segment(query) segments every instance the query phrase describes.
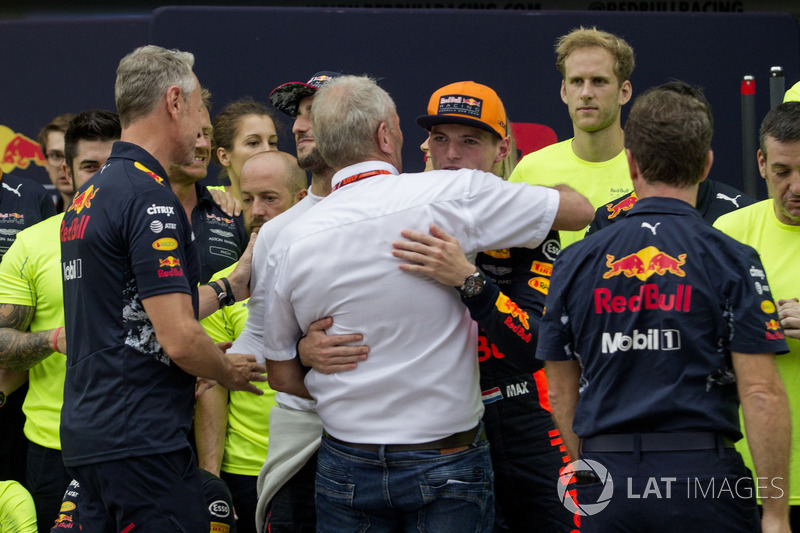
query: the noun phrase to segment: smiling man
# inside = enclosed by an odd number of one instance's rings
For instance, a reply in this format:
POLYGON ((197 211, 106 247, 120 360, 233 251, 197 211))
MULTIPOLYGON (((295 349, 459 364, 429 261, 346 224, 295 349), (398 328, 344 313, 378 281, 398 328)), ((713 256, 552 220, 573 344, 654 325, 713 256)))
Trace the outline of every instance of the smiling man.
POLYGON ((224 269, 237 261, 247 247, 249 236, 246 230, 242 216, 232 216, 226 213, 217 204, 208 189, 199 182, 206 177, 211 155, 211 144, 212 126, 208 110, 210 95, 204 88, 203 93, 204 110, 202 132, 196 140, 194 161, 189 164, 172 164, 168 170, 171 188, 182 204, 190 221, 201 255, 201 283, 207 283, 214 273, 224 269))
MULTIPOLYGON (((632 87, 629 79, 634 67, 634 53, 629 44, 621 38, 595 28, 587 29, 581 27, 559 38, 556 43, 557 67, 563 76, 560 92, 562 101, 566 104, 573 124, 574 137, 534 152, 522 159, 508 181, 550 186, 560 183, 566 183, 588 198, 595 208, 607 203, 632 190, 623 143, 624 137, 620 118, 621 108, 631 99, 632 87)), ((584 230, 573 232, 560 232, 562 248, 582 238, 584 230)))

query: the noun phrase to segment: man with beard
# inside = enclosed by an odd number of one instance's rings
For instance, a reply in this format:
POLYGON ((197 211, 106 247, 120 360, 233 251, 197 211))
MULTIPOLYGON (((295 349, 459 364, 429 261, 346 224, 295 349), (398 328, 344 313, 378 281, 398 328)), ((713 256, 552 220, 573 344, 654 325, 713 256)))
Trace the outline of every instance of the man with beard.
MULTIPOLYGON (((197 401, 195 416, 195 435, 200 467, 222 478, 231 490, 234 507, 238 516, 236 529, 240 533, 255 532, 255 515, 257 500, 257 477, 266 457, 269 438, 269 419, 264 416, 274 405, 274 393, 265 382, 257 386, 265 392, 262 396, 254 396, 246 392, 230 391, 219 385, 203 394, 197 401)), ((264 223, 292 206, 306 196, 306 176, 293 156, 276 150, 256 154, 246 161, 242 168, 240 183, 245 224, 249 233, 258 232, 264 223)), ((227 306, 201 321, 207 332, 216 342, 232 342, 241 334, 248 316, 248 301, 244 300, 233 306, 227 306)), ((218 279, 230 274, 237 265, 232 265, 211 278, 218 279)))

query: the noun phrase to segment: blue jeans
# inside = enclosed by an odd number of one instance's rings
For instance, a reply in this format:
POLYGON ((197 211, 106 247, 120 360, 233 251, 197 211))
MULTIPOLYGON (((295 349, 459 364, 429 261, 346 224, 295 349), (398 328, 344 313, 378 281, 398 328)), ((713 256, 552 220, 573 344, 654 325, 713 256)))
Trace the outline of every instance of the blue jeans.
POLYGON ((317 532, 322 533, 390 532, 451 533, 491 533, 494 517, 493 475, 488 440, 479 441, 476 435, 476 441, 463 451, 443 455, 437 450, 393 452, 361 450, 340 444, 323 437, 318 459, 316 483, 317 532))

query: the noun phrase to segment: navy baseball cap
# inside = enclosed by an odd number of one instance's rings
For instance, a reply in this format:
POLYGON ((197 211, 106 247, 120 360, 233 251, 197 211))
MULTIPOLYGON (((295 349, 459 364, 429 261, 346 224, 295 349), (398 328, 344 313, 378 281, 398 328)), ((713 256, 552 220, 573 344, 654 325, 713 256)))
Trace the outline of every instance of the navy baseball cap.
POLYGON ((299 101, 306 97, 313 95, 326 82, 336 77, 342 76, 340 72, 324 71, 316 72, 307 82, 289 82, 278 86, 269 94, 269 98, 274 107, 291 117, 297 116, 299 101))

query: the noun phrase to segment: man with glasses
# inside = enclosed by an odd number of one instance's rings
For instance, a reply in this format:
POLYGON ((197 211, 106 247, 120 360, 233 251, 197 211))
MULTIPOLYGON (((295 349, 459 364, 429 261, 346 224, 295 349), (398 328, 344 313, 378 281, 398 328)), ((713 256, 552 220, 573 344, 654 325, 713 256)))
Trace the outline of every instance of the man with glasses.
POLYGON ((57 199, 56 204, 57 212, 61 214, 71 202, 74 191, 73 185, 67 178, 63 169, 65 145, 64 136, 70 121, 74 118, 76 114, 66 113, 57 116, 41 129, 37 137, 46 161, 45 168, 55 189, 57 199))

